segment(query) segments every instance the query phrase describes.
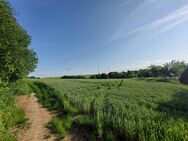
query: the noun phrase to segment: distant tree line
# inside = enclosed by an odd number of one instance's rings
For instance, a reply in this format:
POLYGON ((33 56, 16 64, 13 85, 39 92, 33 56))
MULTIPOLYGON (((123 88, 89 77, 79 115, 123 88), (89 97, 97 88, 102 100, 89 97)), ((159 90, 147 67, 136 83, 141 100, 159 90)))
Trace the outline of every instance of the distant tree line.
POLYGON ((86 79, 86 77, 81 75, 71 75, 73 76, 69 75, 71 76, 66 75, 64 76, 62 76, 61 79, 86 79))
POLYGON ((107 74, 105 73, 98 74, 90 76, 90 79, 116 79, 121 78, 119 79, 126 78, 134 78, 139 77, 137 78, 154 77, 162 77, 171 79, 174 78, 178 77, 183 70, 185 69, 186 65, 185 61, 179 61, 173 60, 170 62, 168 62, 162 65, 152 65, 144 69, 136 70, 133 71, 129 70, 125 72, 126 71, 120 72, 111 72, 107 74))
POLYGON ((33 79, 40 79, 40 77, 30 76, 29 76, 26 78, 33 79))

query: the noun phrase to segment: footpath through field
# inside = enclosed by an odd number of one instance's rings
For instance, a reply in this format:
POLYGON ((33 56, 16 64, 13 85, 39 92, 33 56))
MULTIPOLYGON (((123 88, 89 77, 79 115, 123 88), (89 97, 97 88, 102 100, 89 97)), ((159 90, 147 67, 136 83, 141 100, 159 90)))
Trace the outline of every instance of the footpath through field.
POLYGON ((24 109, 26 116, 29 120, 29 127, 25 129, 21 129, 17 134, 17 140, 20 141, 55 141, 55 136, 51 135, 50 132, 45 126, 51 119, 52 118, 52 114, 49 112, 38 103, 37 100, 36 96, 33 94, 30 95, 16 96, 15 99, 18 105, 22 107, 24 109))

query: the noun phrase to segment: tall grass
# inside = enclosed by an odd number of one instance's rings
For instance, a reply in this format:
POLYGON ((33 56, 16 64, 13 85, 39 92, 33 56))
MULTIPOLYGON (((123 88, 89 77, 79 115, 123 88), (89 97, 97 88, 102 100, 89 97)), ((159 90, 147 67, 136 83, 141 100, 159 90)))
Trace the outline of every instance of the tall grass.
POLYGON ((63 93, 59 92, 52 88, 48 86, 43 83, 37 82, 34 83, 30 83, 30 87, 32 88, 33 92, 35 92, 38 98, 40 103, 49 110, 56 112, 56 116, 52 117, 54 118, 49 122, 47 126, 52 132, 57 134, 58 140, 60 140, 66 136, 67 132, 71 127, 72 123, 72 119, 75 114, 76 114, 77 110, 71 106, 69 104, 66 97, 63 93))
MULTIPOLYGON (((61 111, 67 111, 64 113, 73 113, 72 115, 78 118, 74 121, 82 127, 91 129, 97 139, 104 140, 119 140, 138 141, 136 140, 147 141, 187 141, 188 139, 188 103, 187 105, 188 97, 188 89, 187 87, 177 83, 172 83, 137 80, 124 80, 120 82, 120 80, 71 80, 45 79, 41 81, 52 88, 57 92, 53 98, 60 104, 54 103, 52 107, 55 105, 61 111)), ((43 99, 49 96, 42 96, 43 99)), ((42 91, 44 93, 49 90, 45 90, 42 91)))
POLYGON ((25 114, 23 110, 24 109, 19 108, 16 104, 12 96, 9 88, 0 86, 0 141, 15 141, 16 139, 14 133, 13 133, 10 131, 11 127, 20 125, 24 123, 25 123, 26 119, 25 118, 25 114))
POLYGON ((63 127, 63 123, 62 119, 61 119, 57 117, 53 117, 52 119, 47 125, 48 128, 51 129, 51 132, 57 134, 58 139, 57 137, 57 139, 60 140, 65 137, 66 133, 66 130, 64 126, 63 127))

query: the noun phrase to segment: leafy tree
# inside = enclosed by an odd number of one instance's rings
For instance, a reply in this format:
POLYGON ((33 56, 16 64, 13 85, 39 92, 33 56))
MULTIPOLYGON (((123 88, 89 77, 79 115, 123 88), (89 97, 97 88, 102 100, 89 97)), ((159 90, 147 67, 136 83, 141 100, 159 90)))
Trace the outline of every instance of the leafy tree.
POLYGON ((147 69, 133 70, 129 70, 126 72, 111 72, 107 74, 103 73, 101 74, 93 75, 89 78, 96 79, 102 79, 111 78, 115 79, 130 78, 141 77, 139 78, 146 77, 167 77, 171 78, 174 77, 178 77, 180 74, 184 69, 186 65, 184 61, 180 61, 172 60, 172 61, 167 63, 162 66, 156 65, 152 65, 146 68, 147 69))
POLYGON ((127 78, 126 72, 124 71, 122 72, 121 73, 121 78, 127 78))
POLYGON ((131 78, 131 75, 132 73, 129 69, 126 74, 127 78, 131 78))
POLYGON ((31 72, 33 72, 36 67, 38 60, 35 52, 29 49, 28 46, 29 46, 31 42, 31 38, 30 37, 27 33, 18 23, 14 17, 15 16, 14 12, 12 8, 8 2, 4 0, 0 1, 0 78, 4 81, 15 81, 19 79, 21 79, 26 76, 31 72))
POLYGON ((69 76, 65 75, 60 78, 62 79, 86 79, 86 77, 81 75, 75 75, 69 76))
POLYGON ((180 82, 184 84, 188 84, 188 66, 181 74, 179 78, 180 82))
POLYGON ((117 72, 110 72, 108 75, 109 78, 118 78, 119 77, 119 73, 117 72))
POLYGON ((148 67, 148 69, 150 72, 150 77, 158 77, 162 75, 162 67, 160 66, 154 65, 152 65, 148 67))
POLYGON ((108 75, 104 73, 103 72, 100 76, 101 79, 107 79, 108 77, 108 75))
POLYGON ((134 78, 138 76, 138 71, 132 71, 128 70, 127 73, 127 78, 134 78))
POLYGON ((92 75, 88 78, 92 79, 96 79, 98 77, 96 75, 92 75))
POLYGON ((183 70, 185 69, 186 65, 184 61, 180 61, 172 60, 172 61, 165 64, 163 66, 162 70, 163 76, 168 77, 171 79, 173 77, 178 77, 183 70))
POLYGON ((151 73, 149 69, 140 69, 138 72, 138 77, 151 77, 151 73))

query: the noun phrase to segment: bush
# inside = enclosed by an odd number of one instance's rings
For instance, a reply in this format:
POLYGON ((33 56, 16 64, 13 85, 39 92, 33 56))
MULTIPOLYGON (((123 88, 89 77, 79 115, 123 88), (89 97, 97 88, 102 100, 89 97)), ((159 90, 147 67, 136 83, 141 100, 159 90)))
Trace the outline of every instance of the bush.
POLYGON ((14 136, 9 130, 11 127, 19 125, 25 123, 26 119, 25 118, 25 114, 23 110, 17 106, 13 98, 10 93, 11 93, 9 88, 5 87, 0 87, 0 121, 0 140, 5 141, 14 141, 16 140, 14 136))
POLYGON ((96 123, 94 119, 87 115, 82 115, 78 116, 75 120, 75 123, 80 127, 87 127, 89 129, 94 130, 96 125, 96 123))
POLYGON ((29 86, 27 81, 25 80, 17 80, 19 81, 9 83, 8 86, 11 90, 12 92, 12 94, 18 94, 19 95, 28 94, 32 91, 31 90, 29 86))
POLYGON ((106 139, 104 140, 109 141, 116 141, 116 139, 112 132, 111 131, 107 133, 106 134, 106 139))
POLYGON ((25 117, 25 113, 23 109, 22 108, 18 108, 16 112, 15 110, 15 114, 14 123, 17 125, 24 125, 22 124, 26 123, 27 119, 25 117))
POLYGON ((64 127, 63 128, 63 123, 61 119, 57 117, 53 117, 51 121, 48 123, 47 127, 51 129, 52 132, 57 134, 58 136, 58 140, 60 140, 64 138, 66 134, 66 131, 64 127))

